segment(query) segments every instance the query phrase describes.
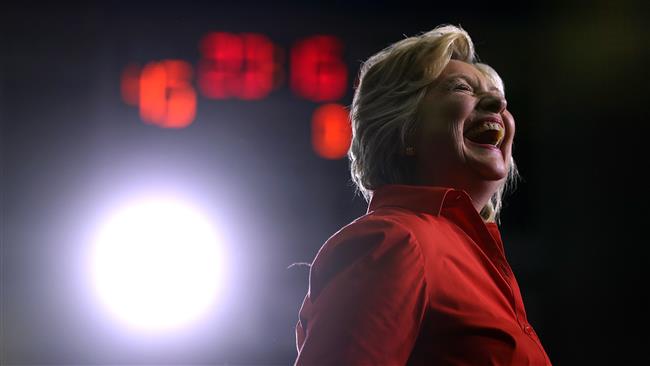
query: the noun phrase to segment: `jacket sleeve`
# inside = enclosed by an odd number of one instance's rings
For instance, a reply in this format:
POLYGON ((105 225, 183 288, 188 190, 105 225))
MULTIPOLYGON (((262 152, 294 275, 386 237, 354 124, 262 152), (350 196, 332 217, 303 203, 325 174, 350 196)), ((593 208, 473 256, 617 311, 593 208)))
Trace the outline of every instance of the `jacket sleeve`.
POLYGON ((300 320, 297 326, 298 356, 294 365, 404 365, 407 361, 417 338, 428 300, 422 254, 419 244, 408 230, 399 223, 383 218, 366 217, 345 227, 326 242, 317 255, 311 267, 309 290, 300 312, 300 320))

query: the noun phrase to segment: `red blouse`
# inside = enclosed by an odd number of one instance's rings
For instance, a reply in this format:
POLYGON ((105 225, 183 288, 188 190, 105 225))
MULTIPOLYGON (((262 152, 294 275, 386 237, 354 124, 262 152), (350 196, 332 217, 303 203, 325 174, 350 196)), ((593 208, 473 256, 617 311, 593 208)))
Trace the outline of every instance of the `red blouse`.
POLYGON ((375 191, 366 214, 335 233, 318 252, 310 270, 309 289, 301 307, 296 332, 298 354, 295 365, 551 365, 536 333, 528 322, 517 282, 506 259, 497 224, 483 222, 465 192, 446 188, 398 185, 387 185, 375 191))

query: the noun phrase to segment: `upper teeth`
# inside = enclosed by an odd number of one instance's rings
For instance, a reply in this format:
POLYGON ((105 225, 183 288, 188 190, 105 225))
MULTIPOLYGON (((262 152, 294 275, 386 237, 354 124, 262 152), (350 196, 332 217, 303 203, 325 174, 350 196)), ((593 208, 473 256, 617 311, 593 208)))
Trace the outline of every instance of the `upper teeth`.
POLYGON ((471 128, 466 134, 471 138, 475 137, 484 132, 491 130, 497 131, 497 141, 495 141, 494 145, 497 146, 501 143, 505 135, 505 132, 503 127, 500 123, 487 121, 476 125, 471 128))
POLYGON ((503 127, 499 123, 495 122, 484 122, 471 129, 479 133, 489 130, 492 130, 503 131, 503 127))

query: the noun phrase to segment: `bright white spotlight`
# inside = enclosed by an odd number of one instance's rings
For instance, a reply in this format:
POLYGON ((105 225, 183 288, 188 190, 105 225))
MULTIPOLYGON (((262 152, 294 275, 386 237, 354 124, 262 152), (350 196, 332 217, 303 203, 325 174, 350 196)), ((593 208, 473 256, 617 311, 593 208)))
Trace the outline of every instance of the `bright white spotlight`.
POLYGON ((160 331, 176 329, 195 321, 213 305, 220 286, 223 262, 218 239, 208 220, 185 204, 169 199, 150 199, 130 206, 118 212, 107 222, 98 235, 92 255, 92 274, 96 291, 100 299, 114 315, 136 329, 148 331, 160 331))

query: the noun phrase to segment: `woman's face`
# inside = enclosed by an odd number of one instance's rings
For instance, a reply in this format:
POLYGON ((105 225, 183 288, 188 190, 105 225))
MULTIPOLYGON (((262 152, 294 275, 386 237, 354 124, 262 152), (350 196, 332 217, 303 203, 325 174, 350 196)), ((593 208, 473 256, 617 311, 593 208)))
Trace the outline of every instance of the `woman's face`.
POLYGON ((461 61, 451 60, 436 80, 430 86, 419 108, 419 121, 415 144, 417 164, 417 176, 420 184, 443 186, 472 190, 478 184, 488 183, 490 189, 496 190, 508 173, 508 158, 511 154, 512 143, 515 131, 514 119, 506 108, 506 100, 500 91, 475 66, 461 61))

